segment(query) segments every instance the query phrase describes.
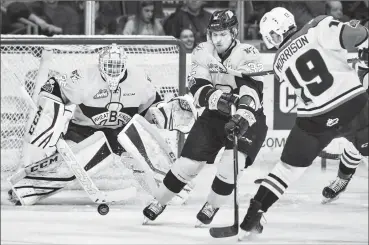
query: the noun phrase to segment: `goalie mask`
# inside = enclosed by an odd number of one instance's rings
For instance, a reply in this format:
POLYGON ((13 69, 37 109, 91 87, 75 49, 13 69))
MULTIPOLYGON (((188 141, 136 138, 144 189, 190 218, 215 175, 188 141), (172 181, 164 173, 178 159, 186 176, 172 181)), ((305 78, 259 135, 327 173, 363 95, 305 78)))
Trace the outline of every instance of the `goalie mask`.
POLYGON ((124 77, 126 70, 127 55, 122 47, 118 47, 116 44, 112 44, 112 45, 104 49, 99 55, 99 69, 102 77, 108 84, 110 90, 112 91, 116 90, 120 81, 124 77))
POLYGON ((295 20, 293 14, 284 8, 280 7, 276 7, 269 12, 265 13, 260 22, 260 32, 263 38, 263 40, 266 45, 269 50, 274 47, 279 48, 280 45, 288 35, 296 29, 296 25, 295 20))
POLYGON ((214 12, 211 17, 209 21, 207 32, 208 40, 211 40, 216 49, 218 53, 223 53, 228 50, 231 45, 237 36, 238 34, 238 21, 236 15, 230 10, 220 10, 214 12))

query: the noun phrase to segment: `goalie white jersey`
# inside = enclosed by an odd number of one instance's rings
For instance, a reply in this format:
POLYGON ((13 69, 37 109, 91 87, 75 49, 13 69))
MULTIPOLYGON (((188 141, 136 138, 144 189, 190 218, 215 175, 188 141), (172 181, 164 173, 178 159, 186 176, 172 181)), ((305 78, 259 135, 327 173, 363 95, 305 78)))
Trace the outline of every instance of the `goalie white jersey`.
POLYGON ((69 74, 52 78, 43 86, 43 90, 48 91, 52 91, 56 81, 60 87, 61 94, 63 101, 67 104, 73 104, 77 105, 71 122, 79 125, 88 126, 95 128, 116 128, 121 127, 127 124, 134 114, 145 112, 157 99, 157 92, 149 77, 141 70, 134 67, 128 66, 127 71, 123 78, 119 84, 117 90, 113 91, 109 90, 108 84, 102 78, 97 64, 90 65, 83 69, 78 69, 73 71, 69 74))
POLYGON ((327 16, 320 16, 312 20, 296 33, 280 48, 275 57, 273 67, 276 74, 281 82, 285 80, 289 82, 295 88, 295 92, 299 99, 297 109, 297 115, 300 117, 308 117, 321 115, 331 110, 358 95, 365 92, 355 70, 347 63, 347 51, 342 46, 340 34, 344 24, 327 16))

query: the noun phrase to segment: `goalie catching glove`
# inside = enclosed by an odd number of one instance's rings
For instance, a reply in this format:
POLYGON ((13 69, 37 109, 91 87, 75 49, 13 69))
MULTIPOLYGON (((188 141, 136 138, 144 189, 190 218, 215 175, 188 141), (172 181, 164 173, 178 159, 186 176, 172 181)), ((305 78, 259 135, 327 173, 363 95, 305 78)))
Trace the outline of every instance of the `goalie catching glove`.
POLYGON ((245 95, 240 98, 236 113, 237 114, 233 115, 229 122, 228 121, 225 125, 225 131, 227 136, 229 140, 233 141, 233 133, 235 132, 237 137, 240 138, 245 134, 248 129, 248 127, 251 127, 256 121, 254 113, 256 110, 256 106, 254 100, 251 96, 245 95))
MULTIPOLYGON (((226 93, 220 90, 214 88, 210 88, 207 92, 205 98, 206 107, 210 110, 216 110, 225 115, 230 115, 231 111, 231 106, 237 104, 239 98, 235 95, 230 93, 226 93)), ((206 89, 210 87, 207 87, 203 89, 206 89)))

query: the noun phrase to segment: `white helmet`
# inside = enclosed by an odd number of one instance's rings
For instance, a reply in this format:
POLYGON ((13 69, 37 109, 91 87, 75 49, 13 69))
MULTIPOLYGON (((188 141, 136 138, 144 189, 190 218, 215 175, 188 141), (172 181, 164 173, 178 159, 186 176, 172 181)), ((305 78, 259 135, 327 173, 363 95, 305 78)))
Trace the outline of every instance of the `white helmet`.
POLYGON ((263 40, 269 50, 274 47, 279 47, 286 35, 285 34, 292 29, 296 28, 296 25, 294 17, 287 9, 280 7, 276 7, 269 12, 265 13, 260 22, 260 32, 263 38, 263 40))
POLYGON ((122 79, 124 75, 126 70, 127 56, 123 48, 124 47, 119 47, 115 44, 112 45, 102 50, 99 55, 99 69, 101 74, 103 78, 108 84, 110 90, 116 90, 120 80, 122 79))

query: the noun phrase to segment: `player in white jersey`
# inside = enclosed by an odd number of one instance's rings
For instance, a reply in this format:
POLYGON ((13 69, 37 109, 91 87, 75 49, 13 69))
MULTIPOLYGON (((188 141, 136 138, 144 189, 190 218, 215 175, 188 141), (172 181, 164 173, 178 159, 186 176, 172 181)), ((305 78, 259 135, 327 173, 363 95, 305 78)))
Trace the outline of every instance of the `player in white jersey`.
POLYGON ((293 16, 288 10, 282 8, 275 8, 263 16, 260 23, 260 31, 268 48, 278 47, 273 67, 275 74, 281 82, 286 80, 295 88, 295 92, 299 98, 296 121, 286 141, 280 160, 273 169, 262 182, 256 194, 250 201, 250 205, 241 225, 240 239, 252 232, 261 233, 264 228, 260 222, 262 216, 283 194, 291 183, 299 178, 323 149, 336 137, 344 137, 351 141, 363 156, 368 156, 368 95, 362 85, 355 71, 347 62, 347 49, 368 47, 368 30, 357 22, 342 23, 329 16, 319 16, 309 22, 298 31, 293 16))
MULTIPOLYGON (((17 173, 28 173, 21 179, 15 179, 11 181, 13 185, 10 192, 11 200, 26 205, 31 205, 57 192, 73 181, 75 177, 71 172, 59 167, 64 163, 56 150, 56 144, 61 135, 68 143, 86 171, 92 174, 97 172, 112 161, 113 153, 119 156, 126 150, 122 145, 127 144, 131 149, 134 144, 139 150, 140 154, 145 154, 143 142, 139 134, 135 135, 131 133, 137 131, 134 125, 131 121, 134 116, 140 115, 145 116, 150 107, 160 101, 161 99, 150 79, 142 70, 131 65, 123 47, 113 44, 102 49, 99 53, 98 62, 85 66, 81 65, 81 69, 76 69, 70 73, 52 77, 43 85, 39 94, 37 104, 38 111, 28 131, 26 148, 31 158, 28 164, 17 173), (73 116, 70 116, 69 105, 75 105, 73 116), (69 127, 65 134, 65 127, 69 127), (125 127, 130 121, 130 126, 125 127), (123 135, 128 136, 123 140, 123 135), (133 139, 125 143, 131 137, 133 139)), ((144 172, 142 168, 136 172, 144 172)))
MULTIPOLYGON (((354 146, 350 141, 345 147, 343 152, 340 157, 339 170, 336 179, 328 186, 324 187, 322 194, 324 198, 322 202, 323 204, 331 202, 339 198, 340 194, 345 191, 357 168, 360 162, 364 160, 362 156, 358 150, 354 146)), ((358 76, 365 89, 369 94, 368 81, 368 72, 369 74, 368 59, 369 55, 368 48, 364 47, 360 47, 358 51, 358 59, 354 60, 353 64, 353 68, 357 71, 358 76)), ((366 26, 368 29, 368 21, 366 26)))
POLYGON ((192 54, 191 73, 189 79, 189 88, 197 106, 205 107, 204 111, 194 124, 186 140, 180 157, 172 166, 170 170, 166 175, 154 199, 143 211, 145 219, 155 220, 163 211, 168 203, 176 193, 180 192, 187 183, 197 176, 206 163, 212 164, 221 148, 226 147, 222 156, 206 202, 196 216, 200 224, 210 224, 214 216, 219 209, 230 196, 234 188, 233 167, 233 149, 232 135, 235 130, 240 139, 238 151, 239 159, 239 172, 252 164, 264 141, 267 131, 266 120, 262 106, 263 84, 262 77, 256 77, 244 79, 224 73, 226 66, 247 73, 261 71, 263 67, 258 50, 253 46, 241 43, 236 39, 238 23, 237 17, 229 10, 221 10, 213 13, 208 26, 208 41, 200 44, 195 48, 192 54), (231 107, 234 103, 237 107, 237 113, 231 117, 231 107))

